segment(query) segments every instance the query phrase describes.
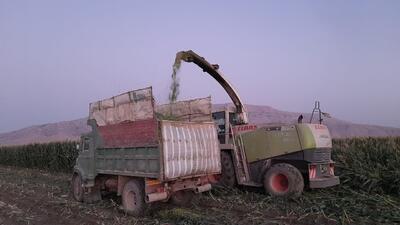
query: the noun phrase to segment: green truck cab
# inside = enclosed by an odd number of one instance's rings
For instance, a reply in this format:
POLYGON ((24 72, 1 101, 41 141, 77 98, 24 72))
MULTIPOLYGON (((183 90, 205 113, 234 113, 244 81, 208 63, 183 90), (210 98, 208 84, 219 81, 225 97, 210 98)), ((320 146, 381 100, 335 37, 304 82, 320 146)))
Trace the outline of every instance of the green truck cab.
POLYGON ((149 203, 160 201, 172 201, 177 204, 187 204, 190 200, 194 193, 201 193, 211 189, 211 184, 216 182, 214 175, 221 173, 220 152, 215 124, 211 118, 211 98, 193 100, 158 106, 155 105, 151 87, 128 92, 90 104, 88 124, 93 130, 89 133, 82 136, 79 146, 79 155, 75 164, 71 187, 74 198, 78 201, 92 202, 101 199, 101 192, 113 192, 122 197, 122 204, 125 211, 133 215, 141 215, 149 203), (165 119, 174 108, 179 108, 173 121, 165 119))

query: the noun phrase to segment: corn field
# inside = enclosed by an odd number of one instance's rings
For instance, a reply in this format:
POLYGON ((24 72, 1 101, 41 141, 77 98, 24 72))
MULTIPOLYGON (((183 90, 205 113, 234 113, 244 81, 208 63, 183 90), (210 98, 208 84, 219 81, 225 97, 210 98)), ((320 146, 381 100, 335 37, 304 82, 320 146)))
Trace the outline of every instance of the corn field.
MULTIPOLYGON (((336 163, 337 172, 341 178, 341 183, 353 188, 375 193, 400 194, 400 137, 389 137, 387 138, 365 138, 337 139, 333 141, 333 159, 336 163)), ((76 147, 77 142, 69 141, 65 142, 56 142, 44 144, 33 144, 20 146, 0 147, 0 164, 12 166, 31 168, 43 169, 51 171, 67 172, 71 172, 78 154, 76 147)))
POLYGON ((0 164, 4 165, 21 167, 30 168, 43 169, 51 171, 62 172, 71 172, 75 163, 75 161, 78 155, 78 151, 76 148, 76 142, 69 141, 65 142, 57 142, 42 144, 32 144, 20 146, 0 147, 0 164))
POLYGON ((340 176, 342 184, 347 186, 355 190, 362 190, 369 193, 384 194, 388 194, 400 196, 400 137, 391 137, 389 138, 359 138, 334 140, 333 145, 333 158, 336 163, 337 172, 340 176))

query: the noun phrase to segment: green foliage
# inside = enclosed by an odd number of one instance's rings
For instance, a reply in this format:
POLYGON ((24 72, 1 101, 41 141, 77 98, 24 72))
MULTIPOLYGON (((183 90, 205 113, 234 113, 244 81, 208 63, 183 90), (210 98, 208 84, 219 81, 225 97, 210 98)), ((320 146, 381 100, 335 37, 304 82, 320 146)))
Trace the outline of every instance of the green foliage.
POLYGON ((334 140, 333 145, 333 159, 336 163, 336 168, 341 180, 342 185, 348 186, 355 190, 362 190, 371 193, 396 195, 400 197, 400 137, 388 137, 386 138, 364 138, 342 139, 334 140))
POLYGON ((45 169, 50 171, 65 172, 71 172, 78 154, 78 150, 76 148, 76 142, 69 141, 65 142, 57 142, 42 144, 33 144, 18 146, 0 147, 0 164, 12 166, 16 166, 30 168, 45 169))

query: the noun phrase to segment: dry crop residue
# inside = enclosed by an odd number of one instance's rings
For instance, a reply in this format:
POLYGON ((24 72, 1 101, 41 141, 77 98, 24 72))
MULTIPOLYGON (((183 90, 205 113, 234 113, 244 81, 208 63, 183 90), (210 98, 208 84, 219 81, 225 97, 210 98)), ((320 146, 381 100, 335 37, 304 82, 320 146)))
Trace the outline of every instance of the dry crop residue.
POLYGON ((190 207, 179 207, 164 203, 157 203, 152 205, 144 217, 140 218, 125 215, 120 208, 120 199, 116 196, 105 196, 102 201, 94 204, 87 204, 74 201, 69 195, 69 185, 70 175, 61 173, 55 174, 37 170, 0 166, 0 225, 31 225, 54 224, 65 225, 88 224, 112 225, 125 224, 242 224, 309 224, 316 221, 325 224, 335 224, 331 221, 319 216, 312 216, 301 218, 291 213, 277 209, 272 204, 269 208, 258 204, 264 202, 259 198, 265 196, 254 193, 235 193, 235 191, 207 193, 196 196, 190 207))

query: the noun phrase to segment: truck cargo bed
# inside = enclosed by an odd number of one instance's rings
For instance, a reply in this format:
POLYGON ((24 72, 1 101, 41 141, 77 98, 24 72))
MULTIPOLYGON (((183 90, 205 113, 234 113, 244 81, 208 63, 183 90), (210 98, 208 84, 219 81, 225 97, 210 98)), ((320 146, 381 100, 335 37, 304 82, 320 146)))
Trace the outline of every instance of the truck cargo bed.
POLYGON ((84 179, 93 183, 95 178, 98 174, 104 174, 151 178, 156 178, 162 181, 169 181, 191 177, 205 176, 221 172, 220 154, 216 126, 211 120, 211 98, 207 98, 185 101, 159 106, 159 111, 155 112, 155 105, 151 87, 129 92, 91 103, 89 107, 89 118, 88 123, 92 128, 92 132, 82 138, 83 148, 78 158, 75 169, 84 179), (171 117, 173 121, 164 117, 171 117))
MULTIPOLYGON (((125 144, 135 145, 139 143, 127 140, 123 142, 120 135, 115 135, 109 131, 114 129, 114 133, 121 133, 116 127, 100 133, 106 136, 107 141, 103 140, 104 144, 104 148, 98 148, 95 153, 96 173, 101 174, 109 174, 155 178, 162 180, 173 180, 178 178, 199 176, 220 173, 220 166, 219 147, 215 124, 211 122, 195 122, 167 121, 163 120, 156 123, 151 123, 147 122, 148 125, 155 124, 154 131, 155 137, 147 137, 151 142, 151 146, 127 146, 118 148, 114 147, 117 143, 121 146, 125 144)), ((144 132, 132 131, 132 129, 137 129, 138 122, 133 122, 128 124, 119 125, 120 129, 123 129, 124 137, 129 137, 129 134, 138 134, 138 136, 143 136, 146 129, 142 130, 144 132)))

